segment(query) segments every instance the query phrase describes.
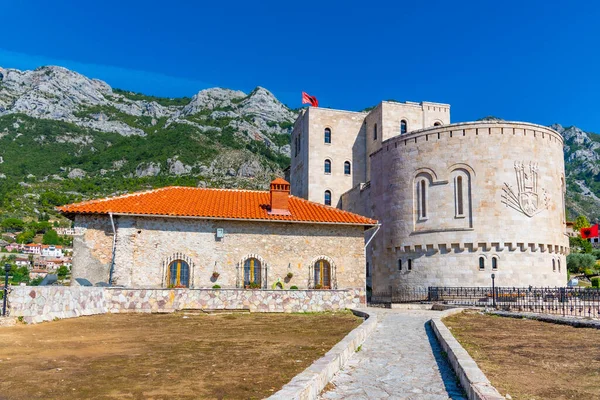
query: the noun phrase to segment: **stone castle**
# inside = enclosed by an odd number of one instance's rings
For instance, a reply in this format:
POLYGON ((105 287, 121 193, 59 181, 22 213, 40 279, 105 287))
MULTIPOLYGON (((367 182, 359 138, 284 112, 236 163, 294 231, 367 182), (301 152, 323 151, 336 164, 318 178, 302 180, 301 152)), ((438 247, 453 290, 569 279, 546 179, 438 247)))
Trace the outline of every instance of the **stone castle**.
POLYGON ((451 124, 449 104, 383 101, 367 113, 309 107, 301 113, 295 123, 292 135, 292 159, 289 175, 293 195, 363 215, 379 221, 380 226, 365 232, 367 272, 375 291, 392 287, 467 286, 490 286, 493 272, 498 286, 564 286, 567 280, 566 255, 569 249, 565 226, 565 180, 562 136, 550 128, 524 122, 482 121, 451 124))

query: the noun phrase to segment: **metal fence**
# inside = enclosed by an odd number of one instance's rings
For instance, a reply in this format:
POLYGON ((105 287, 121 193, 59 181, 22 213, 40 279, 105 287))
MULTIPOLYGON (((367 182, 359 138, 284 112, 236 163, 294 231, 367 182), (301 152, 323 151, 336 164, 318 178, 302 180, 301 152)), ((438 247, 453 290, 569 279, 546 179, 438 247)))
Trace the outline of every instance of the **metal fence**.
POLYGON ((417 288, 390 288, 386 290, 372 292, 370 300, 372 304, 408 303, 439 303, 466 306, 474 306, 487 307, 513 311, 530 312, 583 317, 600 318, 600 289, 577 287, 538 288, 480 287, 439 287, 417 288))

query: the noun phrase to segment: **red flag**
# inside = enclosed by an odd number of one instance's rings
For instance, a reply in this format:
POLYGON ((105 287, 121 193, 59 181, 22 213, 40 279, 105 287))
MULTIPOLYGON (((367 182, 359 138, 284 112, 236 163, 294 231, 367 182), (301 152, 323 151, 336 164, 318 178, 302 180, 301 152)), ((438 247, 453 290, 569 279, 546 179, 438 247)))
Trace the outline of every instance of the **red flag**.
POLYGON ((591 227, 583 228, 580 231, 581 238, 585 239, 599 236, 599 229, 598 224, 595 225, 591 227))
POLYGON ((312 96, 311 96, 305 92, 302 92, 302 104, 309 104, 314 107, 318 107, 318 101, 316 97, 312 96))

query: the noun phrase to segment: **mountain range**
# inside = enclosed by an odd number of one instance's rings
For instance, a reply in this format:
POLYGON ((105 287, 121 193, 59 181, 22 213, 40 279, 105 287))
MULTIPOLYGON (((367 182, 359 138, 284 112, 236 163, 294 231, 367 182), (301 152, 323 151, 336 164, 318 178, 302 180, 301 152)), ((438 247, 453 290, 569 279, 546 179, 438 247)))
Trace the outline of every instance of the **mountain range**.
MULTIPOLYGON (((163 98, 112 88, 106 83, 61 67, 45 66, 29 72, 0 67, 0 212, 3 217, 37 218, 42 214, 54 215, 54 206, 68 202, 169 185, 234 187, 264 189, 272 178, 283 173, 290 161, 290 133, 298 112, 284 105, 267 89, 258 87, 249 93, 221 88, 205 89, 190 98, 163 98)), ((593 220, 600 218, 600 136, 571 126, 567 128, 557 124, 551 126, 565 138, 564 154, 567 177, 567 210, 571 217, 582 214, 593 220)))

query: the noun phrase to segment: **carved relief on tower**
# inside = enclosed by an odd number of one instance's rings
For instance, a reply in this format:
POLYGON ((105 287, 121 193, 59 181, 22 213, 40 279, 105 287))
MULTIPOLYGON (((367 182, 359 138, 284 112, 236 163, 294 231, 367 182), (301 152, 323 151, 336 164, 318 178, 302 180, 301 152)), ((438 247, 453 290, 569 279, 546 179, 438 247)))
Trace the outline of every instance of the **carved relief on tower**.
POLYGON ((547 209, 550 203, 550 197, 547 191, 539 186, 539 168, 536 164, 532 163, 514 162, 516 187, 511 186, 509 183, 504 183, 502 198, 502 203, 511 208, 524 214, 529 217, 532 217, 547 209))

